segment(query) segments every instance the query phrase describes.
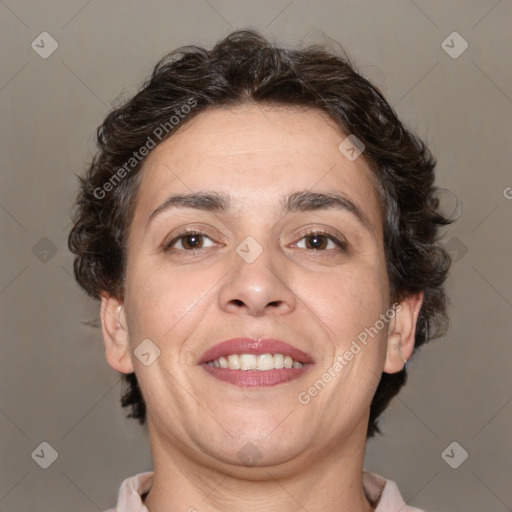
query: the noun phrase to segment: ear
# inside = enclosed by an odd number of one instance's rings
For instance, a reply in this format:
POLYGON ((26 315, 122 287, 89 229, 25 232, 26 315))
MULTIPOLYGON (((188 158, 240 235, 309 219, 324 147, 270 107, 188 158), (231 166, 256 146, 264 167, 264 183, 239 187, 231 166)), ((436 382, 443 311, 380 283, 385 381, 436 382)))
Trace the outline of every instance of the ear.
POLYGON ((101 294, 100 316, 102 328, 103 338, 106 350, 106 358, 109 365, 114 369, 122 373, 130 373, 134 371, 131 356, 129 340, 129 333, 127 327, 124 306, 123 302, 107 294, 101 294))
POLYGON ((414 349, 416 329, 416 324, 423 301, 424 292, 419 292, 408 296, 394 308, 395 312, 395 316, 390 323, 388 334, 386 360, 383 372, 391 374, 396 373, 402 370, 406 361, 410 358, 414 349))

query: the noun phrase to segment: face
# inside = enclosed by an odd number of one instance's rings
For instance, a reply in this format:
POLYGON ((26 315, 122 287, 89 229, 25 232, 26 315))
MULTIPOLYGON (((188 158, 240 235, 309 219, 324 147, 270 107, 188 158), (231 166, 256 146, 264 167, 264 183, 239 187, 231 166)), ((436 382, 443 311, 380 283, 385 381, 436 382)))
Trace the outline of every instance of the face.
POLYGON ((249 105, 203 112, 150 154, 145 163, 129 235, 125 295, 119 309, 129 350, 117 369, 136 372, 148 409, 148 423, 152 439, 178 448, 198 460, 243 466, 249 458, 261 465, 311 461, 354 437, 365 438, 370 404, 385 363, 388 330, 395 320, 381 320, 391 308, 382 234, 382 220, 373 176, 362 156, 350 162, 337 147, 347 137, 326 114, 313 110, 249 105), (147 366, 133 354, 144 339, 152 342, 145 348, 147 366), (200 194, 204 200, 171 201, 170 196, 200 194), (206 354, 221 342, 241 338, 250 339, 226 345, 206 354), (261 369, 245 370, 229 368, 234 366, 259 364, 261 369), (375 332, 363 344, 361 333, 372 326, 375 332), (275 354, 292 357, 299 364, 278 368, 290 360, 275 354))

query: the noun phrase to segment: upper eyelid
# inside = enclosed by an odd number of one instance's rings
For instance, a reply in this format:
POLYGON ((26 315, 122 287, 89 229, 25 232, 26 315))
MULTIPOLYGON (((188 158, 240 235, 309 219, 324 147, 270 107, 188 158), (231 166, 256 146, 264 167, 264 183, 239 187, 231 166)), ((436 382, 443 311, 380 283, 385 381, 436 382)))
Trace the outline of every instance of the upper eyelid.
POLYGON ((169 249, 173 243, 175 243, 181 239, 187 236, 194 235, 200 235, 205 237, 213 241, 215 241, 209 235, 205 233, 200 230, 196 230, 190 229, 192 230, 185 231, 177 234, 164 243, 163 246, 164 249, 169 249))
MULTIPOLYGON (((321 230, 309 230, 300 234, 299 241, 308 236, 311 236, 316 234, 319 235, 324 236, 338 246, 338 249, 345 251, 348 249, 348 243, 345 237, 340 235, 330 233, 330 232, 326 231, 319 229, 321 230)), ((322 252, 327 252, 325 251, 319 251, 322 252)))

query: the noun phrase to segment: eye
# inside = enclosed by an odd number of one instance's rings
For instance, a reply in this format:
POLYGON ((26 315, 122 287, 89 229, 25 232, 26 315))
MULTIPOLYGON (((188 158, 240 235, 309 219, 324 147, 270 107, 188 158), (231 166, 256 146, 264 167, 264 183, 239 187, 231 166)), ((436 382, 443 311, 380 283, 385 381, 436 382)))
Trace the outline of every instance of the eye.
MULTIPOLYGON (((209 237, 204 234, 199 232, 192 231, 190 232, 185 232, 178 235, 165 245, 165 250, 175 250, 186 251, 190 252, 196 249, 202 249, 206 247, 204 241, 206 239, 211 241, 209 237)), ((210 246, 216 245, 213 242, 210 246)))
POLYGON ((338 248, 342 250, 346 250, 346 244, 344 241, 340 241, 337 237, 326 232, 320 231, 313 231, 306 233, 302 234, 301 240, 306 240, 305 244, 299 245, 301 243, 299 242, 295 245, 301 248, 303 248, 324 251, 322 250, 328 249, 332 250, 338 248), (329 242, 331 245, 329 248, 329 242))
MULTIPOLYGON (((327 232, 315 230, 301 234, 302 238, 294 245, 300 248, 309 249, 322 252, 326 250, 339 249, 346 250, 346 242, 340 240, 335 236, 327 232)), ((165 244, 164 251, 180 251, 191 252, 195 250, 211 247, 217 245, 206 235, 198 231, 186 231, 175 236, 172 240, 165 244), (206 246, 206 241, 211 242, 206 246)))

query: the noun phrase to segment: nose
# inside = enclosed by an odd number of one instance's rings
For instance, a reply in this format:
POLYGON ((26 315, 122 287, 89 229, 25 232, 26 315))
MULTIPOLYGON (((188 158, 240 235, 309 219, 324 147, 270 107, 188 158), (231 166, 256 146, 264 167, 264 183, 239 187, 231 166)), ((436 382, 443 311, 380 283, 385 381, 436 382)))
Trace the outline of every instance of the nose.
POLYGON ((220 308, 224 311, 230 313, 248 315, 257 317, 267 315, 285 315, 296 309, 297 297, 288 284, 289 270, 284 259, 275 251, 266 247, 254 261, 244 259, 235 251, 232 260, 232 269, 219 291, 220 308))

